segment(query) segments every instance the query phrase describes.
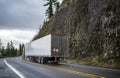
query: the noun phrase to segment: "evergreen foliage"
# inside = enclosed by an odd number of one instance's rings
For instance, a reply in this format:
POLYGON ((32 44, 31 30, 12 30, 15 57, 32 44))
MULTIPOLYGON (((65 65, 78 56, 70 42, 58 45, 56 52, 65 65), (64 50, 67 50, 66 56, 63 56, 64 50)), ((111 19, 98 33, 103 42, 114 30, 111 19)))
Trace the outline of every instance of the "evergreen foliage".
POLYGON ((22 55, 24 51, 25 46, 23 45, 25 44, 19 44, 19 55, 22 55))
MULTIPOLYGON (((11 41, 7 43, 7 46, 5 47, 4 46, 0 46, 0 57, 15 57, 15 56, 19 56, 22 55, 22 52, 24 52, 24 44, 21 44, 19 45, 19 49, 18 49, 14 47, 14 45, 13 42, 11 41)), ((1 42, 1 41, 0 41, 1 42)), ((2 43, 1 44, 2 44, 2 43)))
POLYGON ((48 3, 44 4, 44 6, 48 6, 47 10, 46 11, 46 16, 48 16, 49 20, 54 14, 54 10, 53 6, 57 7, 56 8, 57 11, 59 7, 59 2, 56 0, 46 0, 47 2, 48 3))

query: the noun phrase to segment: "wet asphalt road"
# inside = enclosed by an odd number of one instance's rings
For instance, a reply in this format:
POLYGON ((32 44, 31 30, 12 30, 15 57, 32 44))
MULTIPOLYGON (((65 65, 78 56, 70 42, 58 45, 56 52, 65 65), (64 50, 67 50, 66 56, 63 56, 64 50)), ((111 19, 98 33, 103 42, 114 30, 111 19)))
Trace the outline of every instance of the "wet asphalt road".
POLYGON ((18 78, 20 77, 16 75, 4 62, 4 59, 0 59, 0 78, 18 78))
MULTIPOLYGON (((22 75, 26 78, 87 78, 82 76, 77 75, 62 71, 47 67, 40 66, 36 64, 34 64, 30 62, 23 61, 19 58, 8 58, 6 59, 7 63, 8 63, 22 73, 22 75)), ((7 75, 11 75, 11 73, 7 73, 7 75)), ((2 66, 7 67, 5 64, 2 66)), ((10 77, 3 77, 6 78, 12 78, 10 77)), ((15 78, 20 78, 18 77, 12 77, 15 78)), ((2 59, 1 62, 3 62, 4 63, 2 59)), ((8 69, 12 72, 9 68, 8 69)), ((2 71, 5 72, 7 71, 2 71)))
MULTIPOLYGON (((94 78, 97 78, 97 76, 99 76, 98 78, 103 77, 110 78, 120 78, 120 70, 107 69, 103 68, 94 67, 79 65, 74 65, 62 63, 57 65, 51 64, 44 65, 32 63, 30 62, 21 60, 21 57, 16 57, 14 58, 6 58, 6 63, 7 62, 9 64, 20 72, 20 74, 22 74, 24 78, 93 78, 92 76, 97 75, 94 78)), ((18 75, 11 70, 5 63, 4 61, 5 59, 0 59, 0 78, 20 78, 19 75, 18 75)))

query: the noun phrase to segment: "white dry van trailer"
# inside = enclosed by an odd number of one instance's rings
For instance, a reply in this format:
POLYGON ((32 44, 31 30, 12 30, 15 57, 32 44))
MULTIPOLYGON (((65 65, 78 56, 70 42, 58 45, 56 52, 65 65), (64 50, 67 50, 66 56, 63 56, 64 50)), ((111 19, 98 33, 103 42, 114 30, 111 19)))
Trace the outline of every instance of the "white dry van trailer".
POLYGON ((59 59, 62 58, 66 57, 67 47, 67 40, 66 36, 56 35, 52 35, 50 34, 41 38, 26 44, 25 45, 25 58, 30 59, 28 60, 35 61, 41 63, 45 63, 50 62, 57 63, 61 60, 59 59))

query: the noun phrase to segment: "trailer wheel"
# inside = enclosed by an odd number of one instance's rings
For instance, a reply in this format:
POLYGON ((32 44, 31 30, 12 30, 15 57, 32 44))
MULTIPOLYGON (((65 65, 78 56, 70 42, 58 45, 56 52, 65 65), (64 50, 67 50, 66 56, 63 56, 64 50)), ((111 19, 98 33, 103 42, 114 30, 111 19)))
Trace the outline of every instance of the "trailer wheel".
POLYGON ((40 59, 38 59, 38 63, 41 63, 40 59))
POLYGON ((40 61, 41 59, 41 64, 44 64, 44 58, 42 56, 41 58, 40 61))
POLYGON ((39 56, 38 61, 41 65, 41 57, 40 58, 39 56))

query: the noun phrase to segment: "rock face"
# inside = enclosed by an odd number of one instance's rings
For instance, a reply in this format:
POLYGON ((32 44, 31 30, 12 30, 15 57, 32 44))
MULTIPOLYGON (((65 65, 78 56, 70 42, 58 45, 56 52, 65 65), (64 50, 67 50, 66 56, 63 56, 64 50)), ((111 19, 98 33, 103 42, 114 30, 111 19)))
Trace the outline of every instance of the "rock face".
POLYGON ((120 60, 120 0, 64 0, 60 8, 56 13, 49 21, 45 22, 42 28, 38 34, 34 37, 34 40, 50 33, 55 34, 66 35, 68 38, 68 46, 69 50, 68 51, 71 59, 77 59, 81 60, 86 59, 85 61, 90 61, 91 64, 96 65, 100 62, 105 63, 118 63, 118 60, 120 60), (107 62, 106 60, 107 58, 107 62))

